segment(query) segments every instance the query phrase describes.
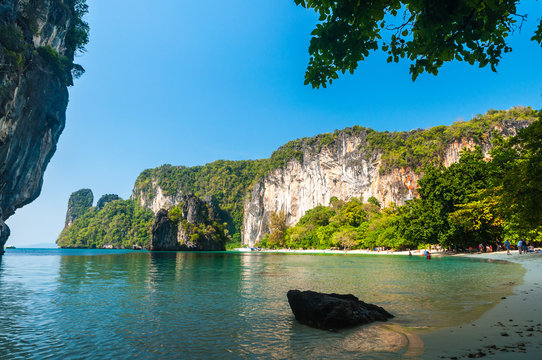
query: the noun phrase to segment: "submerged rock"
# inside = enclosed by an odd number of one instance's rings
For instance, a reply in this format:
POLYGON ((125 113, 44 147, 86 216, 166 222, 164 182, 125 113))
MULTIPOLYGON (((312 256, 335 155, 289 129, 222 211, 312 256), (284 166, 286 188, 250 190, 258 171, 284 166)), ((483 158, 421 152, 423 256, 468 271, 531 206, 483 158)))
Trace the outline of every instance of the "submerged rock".
POLYGON ((295 316, 296 320, 303 324, 322 329, 336 329, 370 323, 376 321, 386 321, 394 316, 381 307, 361 301, 353 295, 328 294, 309 291, 289 290, 287 295, 290 306, 295 316))

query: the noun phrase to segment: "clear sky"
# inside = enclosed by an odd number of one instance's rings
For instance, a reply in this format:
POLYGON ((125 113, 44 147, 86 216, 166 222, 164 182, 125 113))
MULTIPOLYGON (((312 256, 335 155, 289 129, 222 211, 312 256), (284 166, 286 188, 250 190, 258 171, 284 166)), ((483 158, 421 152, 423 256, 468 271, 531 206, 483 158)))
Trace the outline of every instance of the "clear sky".
POLYGON ((409 63, 387 64, 385 54, 375 53, 362 63, 354 75, 343 75, 327 89, 314 90, 303 84, 310 34, 317 20, 314 12, 295 6, 293 0, 196 1, 176 0, 88 0, 90 10, 87 19, 91 27, 91 40, 86 53, 76 60, 86 68, 86 74, 71 87, 66 127, 59 141, 57 151, 47 169, 41 194, 37 200, 16 212, 7 222, 13 232, 7 243, 18 247, 53 244, 63 227, 67 202, 71 193, 81 188, 92 188, 96 201, 103 193, 115 193, 128 199, 136 178, 142 170, 166 163, 185 166, 200 165, 219 159, 254 159, 267 157, 278 147, 289 140, 331 131, 358 124, 380 130, 407 130, 451 123, 459 119, 467 120, 490 109, 506 109, 520 104, 542 109, 542 49, 529 39, 542 12, 542 5, 535 0, 522 1, 520 10, 530 15, 521 32, 514 34, 511 41, 513 52, 504 56, 497 73, 460 63, 444 65, 437 77, 423 74, 413 83, 408 72, 409 63))

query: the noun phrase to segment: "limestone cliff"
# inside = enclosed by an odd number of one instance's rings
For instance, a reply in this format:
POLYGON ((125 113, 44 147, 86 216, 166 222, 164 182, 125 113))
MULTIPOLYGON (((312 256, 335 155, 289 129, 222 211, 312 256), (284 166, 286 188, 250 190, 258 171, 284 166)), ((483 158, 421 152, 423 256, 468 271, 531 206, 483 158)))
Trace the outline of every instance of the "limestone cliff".
POLYGON ((73 63, 74 54, 88 39, 88 25, 79 18, 87 11, 83 0, 5 0, 0 3, 0 205, 0 250, 6 242, 9 230, 4 223, 17 209, 33 201, 40 193, 45 169, 56 149, 56 144, 65 125, 65 113, 68 102, 68 93, 67 88, 72 82, 72 76, 81 74, 83 68, 73 63))
POLYGON ((188 194, 181 197, 179 205, 168 210, 162 208, 156 213, 155 220, 152 231, 152 236, 149 250, 179 250, 202 251, 216 251, 225 250, 225 245, 228 239, 226 233, 224 225, 219 222, 214 206, 208 198, 204 201, 192 194, 188 194))
MULTIPOLYGON (((416 188, 418 180, 422 175, 420 169, 413 166, 394 166, 394 163, 417 164, 414 160, 407 157, 416 157, 416 151, 399 152, 401 144, 397 149, 399 156, 390 162, 390 149, 387 144, 382 149, 375 145, 374 133, 369 129, 360 128, 343 130, 334 134, 333 141, 323 146, 321 142, 315 145, 313 139, 306 139, 296 145, 302 155, 287 162, 286 166, 276 169, 255 184, 247 195, 244 208, 243 237, 243 244, 252 246, 268 232, 269 214, 282 211, 286 214, 288 226, 295 225, 306 211, 320 205, 328 205, 333 196, 345 201, 353 197, 360 197, 366 200, 373 195, 385 206, 394 203, 401 205, 407 200, 417 196, 416 188)), ((431 155, 433 160, 447 166, 458 161, 462 149, 471 149, 480 145, 486 156, 491 147, 491 141, 495 131, 505 137, 516 134, 517 129, 526 127, 533 119, 506 118, 505 120, 492 123, 489 128, 475 136, 468 132, 462 132, 466 136, 454 137, 443 137, 447 141, 440 141, 437 151, 431 155)), ((435 130, 419 130, 401 136, 402 143, 408 143, 409 137, 421 137, 420 145, 431 148, 431 140, 441 132, 437 127, 435 130), (431 131, 435 133, 429 137, 423 133, 431 131)), ((442 131, 450 131, 453 127, 442 127, 442 131)), ((391 135, 385 140, 391 142, 395 139, 391 135)), ((525 109, 518 109, 521 118, 525 109)), ((422 165, 427 159, 417 163, 422 165)))
POLYGON ((167 209, 160 209, 156 214, 152 230, 151 240, 149 250, 154 251, 173 251, 178 250, 179 246, 177 239, 177 225, 170 219, 167 209))
POLYGON ((220 161, 191 168, 167 165, 143 171, 138 178, 132 193, 132 200, 156 213, 163 208, 171 208, 179 205, 186 194, 194 193, 215 198, 218 206, 217 212, 222 223, 228 223, 229 232, 235 242, 242 240, 243 244, 252 246, 268 232, 268 221, 270 213, 284 211, 288 226, 293 225, 309 210, 319 205, 327 205, 333 196, 345 201, 353 197, 360 197, 366 200, 373 195, 384 206, 394 203, 400 205, 417 196, 417 183, 422 175, 423 167, 430 163, 449 165, 458 161, 462 149, 472 149, 479 145, 487 156, 491 148, 491 141, 496 134, 505 137, 515 135, 518 129, 528 126, 537 117, 531 108, 518 107, 505 111, 492 110, 467 122, 457 122, 452 125, 398 132, 380 132, 358 126, 289 142, 277 150, 268 159, 244 161, 220 161))

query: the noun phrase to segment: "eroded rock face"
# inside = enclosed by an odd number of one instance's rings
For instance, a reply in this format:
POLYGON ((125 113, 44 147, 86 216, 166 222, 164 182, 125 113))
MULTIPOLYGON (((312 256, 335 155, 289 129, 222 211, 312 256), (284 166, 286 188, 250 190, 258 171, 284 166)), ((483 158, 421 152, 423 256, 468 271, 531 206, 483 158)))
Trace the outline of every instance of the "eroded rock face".
POLYGON ((58 66, 51 60, 50 53, 41 51, 46 47, 55 51, 60 56, 69 55, 65 43, 72 16, 66 1, 60 0, 44 0, 40 1, 20 0, 5 0, 0 6, 0 90, 0 229, 0 249, 3 247, 9 233, 4 223, 17 209, 33 201, 41 191, 43 174, 55 150, 58 139, 65 126, 65 113, 68 102, 67 82, 64 76, 57 71, 58 66))
MULTIPOLYGON (((290 160, 285 167, 276 169, 254 185, 245 200, 242 236, 242 244, 252 247, 269 232, 269 214, 282 211, 286 214, 287 226, 294 226, 308 210, 320 205, 328 206, 332 196, 346 201, 354 197, 361 198, 365 201, 373 195, 384 207, 391 204, 404 205, 405 201, 417 196, 417 182, 424 175, 409 168, 392 168, 385 172, 381 172, 382 154, 378 151, 372 151, 366 140, 366 133, 349 134, 341 132, 333 146, 325 147, 318 151, 309 147, 304 149, 302 162, 296 159, 290 160)), ((474 148, 480 146, 486 155, 490 152, 492 136, 488 136, 483 142, 477 142, 471 139, 458 139, 448 144, 442 155, 443 165, 448 166, 459 160, 461 150, 474 148)), ((528 126, 529 121, 512 121, 495 130, 504 136, 514 136, 518 129, 528 126)))
POLYGON ((176 206, 181 202, 182 196, 182 192, 173 196, 166 195, 162 189, 157 183, 156 181, 152 181, 152 187, 153 191, 150 193, 146 193, 139 189, 134 188, 131 199, 138 201, 141 207, 145 207, 151 209, 155 214, 161 209, 166 208, 170 208, 176 206))
POLYGON ((182 219, 179 225, 178 240, 182 250, 205 251, 220 251, 225 250, 225 244, 227 240, 224 232, 224 228, 220 226, 218 217, 210 200, 204 201, 191 194, 182 196, 181 202, 182 206, 182 219))
POLYGON ((332 330, 359 325, 365 324, 377 321, 385 321, 395 317, 381 307, 361 301, 353 295, 328 294, 309 291, 290 290, 287 294, 288 301, 297 321, 312 327, 328 330, 332 330))
POLYGON ((224 226, 220 224, 213 206, 210 200, 205 201, 192 194, 181 196, 179 207, 174 207, 168 210, 162 209, 157 212, 154 225, 152 231, 152 236, 150 250, 172 250, 195 251, 218 251, 225 250, 225 244, 227 240, 224 226))
POLYGON ((170 218, 167 210, 163 209, 158 211, 156 215, 154 224, 153 224, 151 241, 149 250, 154 251, 174 251, 180 249, 177 240, 177 226, 170 218))

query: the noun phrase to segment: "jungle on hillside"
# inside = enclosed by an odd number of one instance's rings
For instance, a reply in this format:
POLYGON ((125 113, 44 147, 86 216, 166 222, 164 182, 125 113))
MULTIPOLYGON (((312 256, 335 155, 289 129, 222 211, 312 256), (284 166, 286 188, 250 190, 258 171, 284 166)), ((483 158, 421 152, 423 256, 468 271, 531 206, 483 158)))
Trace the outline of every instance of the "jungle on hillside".
MULTIPOLYGON (((383 247, 392 249, 421 248, 431 244, 439 244, 443 247, 467 248, 481 243, 496 244, 508 239, 513 243, 521 239, 539 243, 542 239, 542 211, 538 205, 542 202, 542 139, 541 112, 519 107, 504 111, 492 110, 469 121, 423 130, 419 129, 406 132, 380 132, 357 126, 332 133, 291 141, 274 152, 270 158, 259 160, 231 161, 220 160, 203 166, 189 167, 167 165, 143 171, 137 179, 131 200, 123 200, 112 194, 104 195, 93 208, 92 199, 78 198, 75 192, 69 203, 70 220, 56 242, 60 247, 149 247, 154 213, 145 206, 156 196, 157 188, 166 196, 175 197, 181 194, 194 194, 209 203, 216 209, 221 231, 228 239, 228 248, 240 246, 245 203, 255 183, 277 168, 284 168, 293 159, 303 164, 304 157, 336 146, 342 133, 364 137, 366 146, 360 150, 369 156, 378 151, 381 161, 380 172, 385 173, 395 167, 408 167, 423 175, 418 184, 418 197, 401 206, 393 204, 385 207, 374 197, 367 199, 354 198, 344 199, 332 198, 330 203, 307 211, 295 226, 288 227, 285 213, 272 213, 269 225, 270 233, 256 245, 269 248, 361 249, 383 247), (478 144, 492 143, 493 148, 487 158, 479 147, 471 151, 463 151, 459 162, 446 167, 441 164, 446 146, 457 139, 468 139, 478 144), (506 138, 491 130, 518 121, 529 125, 513 137, 506 138)), ((83 195, 91 190, 85 189, 83 195)))
POLYGON ((272 213, 269 224, 271 231, 258 245, 266 248, 323 249, 335 248, 350 249, 371 249, 378 247, 393 249, 411 249, 424 248, 428 245, 439 244, 444 248, 466 249, 470 247, 477 248, 478 244, 494 245, 501 244, 507 239, 513 244, 522 239, 532 243, 542 243, 542 141, 542 113, 538 112, 538 120, 519 132, 517 136, 505 139, 496 135, 490 161, 486 160, 479 146, 473 151, 463 151, 459 162, 447 168, 430 163, 423 169, 424 176, 419 182, 419 197, 409 201, 403 206, 393 205, 383 209, 375 198, 364 199, 353 198, 346 202, 332 197, 329 206, 320 206, 308 211, 295 226, 287 228, 284 213, 272 213))

